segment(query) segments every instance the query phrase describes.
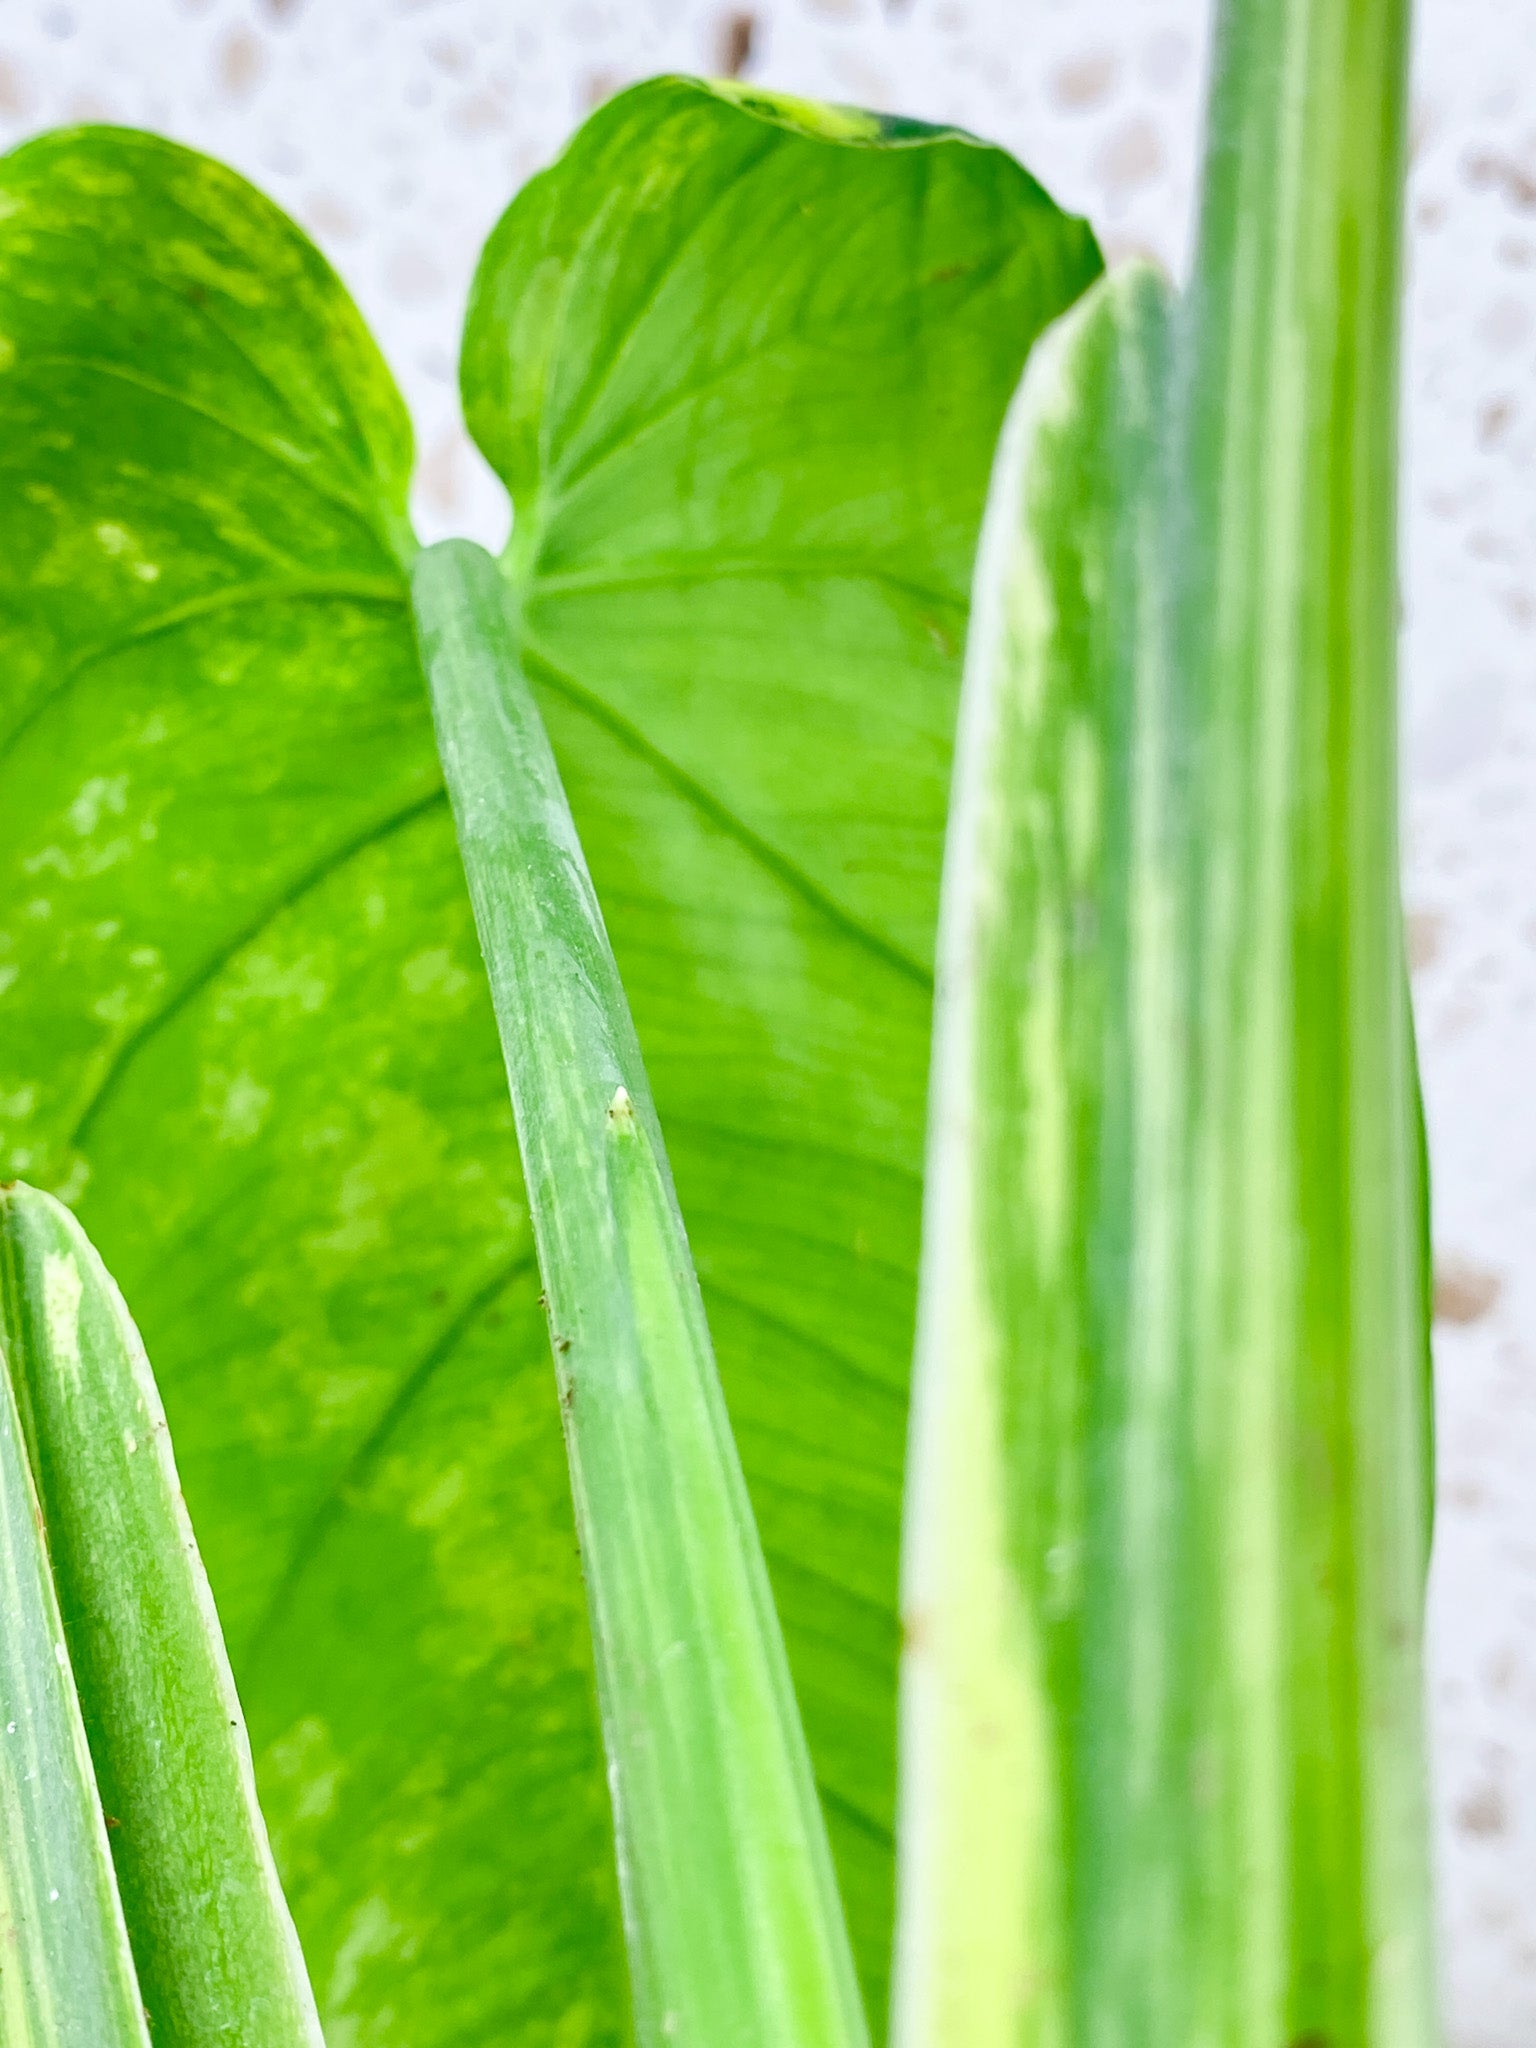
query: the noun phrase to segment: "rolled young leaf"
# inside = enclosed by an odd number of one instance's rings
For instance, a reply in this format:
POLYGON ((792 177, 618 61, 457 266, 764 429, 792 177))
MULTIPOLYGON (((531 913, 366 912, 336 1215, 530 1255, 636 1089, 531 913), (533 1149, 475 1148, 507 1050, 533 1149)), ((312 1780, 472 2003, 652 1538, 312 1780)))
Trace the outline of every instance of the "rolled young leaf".
MULTIPOLYGON (((22 1425, 8 1367, 15 1355, 11 1263, 0 1246, 0 1298, 5 1310, 0 1361, 0 1773, 0 2038, 8 2048, 150 2048, 148 2034, 52 1576, 22 1425)), ((38 1308, 62 1321, 72 1306, 67 1279, 55 1279, 38 1308)), ((3 1190, 0 1199, 8 1211, 17 1191, 3 1190)))
POLYGON ((509 594, 493 559, 469 543, 445 542, 417 558, 412 589, 442 757, 506 1059, 547 1300, 590 1608, 641 2048, 779 2048, 791 2042, 850 2048, 868 2038, 818 1801, 758 1538, 719 1387, 705 1317, 627 1004, 551 751, 517 655, 509 594))
POLYGON ((921 1297, 904 1561, 899 1906, 893 2028, 901 2048, 1038 2048, 1083 2040, 1080 2003, 1104 1965, 1105 1928, 1137 1942, 1144 2016, 1170 1963, 1157 1893, 1134 1895, 1128 1917, 1106 1910, 1134 1843, 1178 1828, 1157 1768, 1167 1686, 1170 1385, 1177 1356, 1171 1319, 1180 1224, 1173 1108, 1182 1082, 1181 929, 1176 817, 1169 803, 1172 739, 1158 612, 1161 454, 1167 395, 1170 293, 1154 271, 1135 265, 1104 280, 1040 342, 1010 414, 995 468, 978 569, 944 884, 921 1297))
POLYGON ((257 1803, 248 1743, 214 1608, 179 1488, 163 1411, 143 1347, 118 1291, 71 1213, 47 1195, 19 1185, 0 1192, 0 1306, 6 1355, 25 1421, 72 1669, 75 1674, 145 2011, 156 2041, 172 2048, 323 2048, 315 2006, 257 1803))
POLYGON ((1222 10, 1201 252, 1167 342, 1146 281, 1115 279, 1036 352, 998 462, 979 581, 946 887, 908 1551, 898 2038, 905 2048, 1053 2048, 1060 2042, 1425 2048, 1435 2038, 1419 1642, 1426 1543, 1425 1190, 1398 895, 1395 732, 1395 386, 1405 9, 1397 0, 1233 0, 1222 10), (991 1752, 1013 1803, 987 1802, 991 1752))

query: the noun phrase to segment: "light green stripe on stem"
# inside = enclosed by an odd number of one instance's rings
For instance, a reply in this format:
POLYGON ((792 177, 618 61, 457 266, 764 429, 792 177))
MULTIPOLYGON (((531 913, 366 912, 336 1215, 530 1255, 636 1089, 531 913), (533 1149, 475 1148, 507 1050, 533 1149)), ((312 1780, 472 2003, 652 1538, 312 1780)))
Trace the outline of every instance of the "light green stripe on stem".
POLYGON ((551 751, 519 660, 505 585, 492 559, 469 543, 447 542, 423 552, 413 571, 413 599, 449 791, 506 1059, 546 1295, 590 1607, 640 2043, 656 2048, 861 2048, 866 2031, 818 1803, 762 1557, 723 1402, 700 1298, 630 1015, 551 751))
POLYGON ((50 1196, 19 1186, 0 1193, 0 1275, 6 1347, 25 1425, 65 1628, 143 2000, 158 2048, 322 2048, 316 2010, 257 1804, 248 1743, 213 1603, 181 1497, 162 1408, 141 1340, 116 1287, 72 1215, 50 1196))
MULTIPOLYGON (((4 1308, 4 1360, 0 1362, 0 2040, 9 2048, 148 2048, 149 2041, 53 1581, 9 1366, 15 1369, 14 1290, 9 1263, 0 1256, 0 1295, 4 1308)), ((60 1323, 73 1315, 77 1298, 66 1271, 55 1272, 46 1307, 60 1323)), ((13 1203, 15 1191, 0 1191, 0 1203, 13 1203)))

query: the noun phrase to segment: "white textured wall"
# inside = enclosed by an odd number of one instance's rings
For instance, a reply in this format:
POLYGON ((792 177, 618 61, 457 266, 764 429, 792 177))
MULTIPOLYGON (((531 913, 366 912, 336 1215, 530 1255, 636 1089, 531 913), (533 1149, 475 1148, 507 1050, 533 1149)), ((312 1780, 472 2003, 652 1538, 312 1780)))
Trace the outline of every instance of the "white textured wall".
MULTIPOLYGON (((1536 1260, 1536 477, 1536 0, 1420 0, 1407 399, 1406 614, 1407 889, 1435 1163, 1441 1492, 1432 1604, 1433 1694, 1448 2014, 1453 2048, 1536 2048, 1536 1260)), ((1009 144, 1065 202, 1090 213, 1110 251, 1142 247, 1178 266, 1187 247, 1209 0, 858 0, 51 0, 0 0, 0 145, 52 123, 103 118, 148 125, 227 157, 306 224, 355 290, 413 403, 422 454, 417 513, 424 534, 466 530, 494 542, 505 517, 459 427, 452 373, 463 295, 480 242, 513 191, 600 97, 648 71, 745 65, 746 76, 786 88, 964 124, 1009 144)))

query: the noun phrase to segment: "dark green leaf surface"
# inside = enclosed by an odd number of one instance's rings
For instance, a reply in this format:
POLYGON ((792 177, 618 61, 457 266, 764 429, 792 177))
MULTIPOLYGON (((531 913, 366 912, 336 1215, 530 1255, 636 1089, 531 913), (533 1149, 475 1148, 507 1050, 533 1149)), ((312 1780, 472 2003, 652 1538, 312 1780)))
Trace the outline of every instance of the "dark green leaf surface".
MULTIPOLYGON (((54 1583, 10 1367, 17 1353, 16 1286, 10 1244, 0 1244, 0 1676, 0 2037, 8 2048, 149 2048, 149 2041, 54 1583)), ((78 1298, 65 1271, 44 1274, 43 1317, 71 1335, 78 1298)), ((17 1196, 0 1193, 8 1211, 17 1196)))
POLYGON ((1049 2048, 1074 2042, 1425 2048, 1435 2040, 1420 1646, 1426 1538, 1425 1195, 1398 892, 1395 725, 1395 392, 1406 9, 1398 0, 1228 0, 1221 13, 1202 242, 1189 296, 1172 316, 1145 275, 1116 276, 1045 340, 1029 366, 995 475, 971 642, 945 904, 907 1571, 912 1624, 903 1695, 902 1907, 895 2037, 901 2048, 1049 2048))
POLYGON ((57 1201, 28 1187, 0 1191, 0 1332, 26 1428, 68 1652, 94 1765, 94 1793, 106 1820, 143 2008, 159 2048, 217 2048, 234 2039, 251 2048, 323 2048, 314 2004, 256 1800, 248 1742, 217 1619, 182 1499, 155 1382, 123 1300, 76 1221, 57 1201))
MULTIPOLYGON (((401 567, 407 435, 399 403, 346 298, 296 232, 234 177, 165 144, 102 130, 30 144, 0 170, 0 1101, 6 1169, 66 1192, 133 1303, 155 1361, 248 1716, 273 1837, 330 2034, 393 2045, 618 2040, 625 1998, 607 1811, 555 1399, 494 1029, 441 788, 401 567)), ((660 83, 612 103, 503 221, 483 271, 465 354, 468 410, 515 491, 519 626, 645 1045, 790 1653, 867 1995, 878 2011, 889 1947, 897 1519, 913 1297, 931 927, 969 565, 993 440, 1031 338, 1097 269, 1094 245, 1001 153, 970 141, 660 83)))
POLYGON ((506 1062, 546 1298, 589 1605, 640 2048, 779 2048, 790 2041, 859 2048, 869 2037, 780 1627, 724 1403, 699 1291, 632 1020, 547 737, 515 649, 510 594, 491 557, 469 542, 446 542, 417 557, 411 588, 442 758, 506 1062))

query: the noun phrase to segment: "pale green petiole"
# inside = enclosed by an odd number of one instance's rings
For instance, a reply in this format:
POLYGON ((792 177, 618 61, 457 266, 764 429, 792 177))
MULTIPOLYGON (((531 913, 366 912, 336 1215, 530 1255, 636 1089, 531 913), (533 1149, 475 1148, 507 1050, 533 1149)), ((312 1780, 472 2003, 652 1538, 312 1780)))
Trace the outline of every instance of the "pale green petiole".
MULTIPOLYGON (((217 1618, 179 1489, 163 1412, 142 1344, 116 1287, 72 1215, 50 1196, 19 1186, 0 1192, 0 1329, 25 1433, 93 1769, 83 1795, 100 1806, 87 1833, 109 1842, 142 1999, 156 2042, 170 2048, 322 2048, 314 2003, 257 1804, 247 1740, 217 1618)), ((59 1960, 49 1995, 67 2009, 91 1979, 83 1950, 59 1960)), ((33 1685, 62 1673, 28 1645, 33 1685)), ((120 2036, 87 2029, 57 2040, 90 2048, 120 2036)), ((38 1761, 60 1799, 71 1780, 38 1761)), ((14 1458, 7 1444, 6 1501, 15 1497, 14 1458)), ((141 2039, 136 1996, 124 2041, 141 2039)), ((0 2000, 10 1976, 0 1969, 0 2000)))
MULTIPOLYGON (((8 2048, 149 2048, 147 2033, 52 1576, 20 1419, 9 1374, 0 1368, 0 1787, 0 2038, 8 2048)), ((61 1321, 70 1303, 66 1281, 55 1280, 50 1306, 61 1321)), ((8 1209, 17 1197, 10 1191, 0 1196, 8 1209)))
MULTIPOLYGON (((159 2045, 205 2048, 245 2039, 267 2048, 319 2048, 319 2022, 257 1805, 246 1733, 213 1605, 181 1495, 155 1380, 122 1297, 72 1214, 47 1194, 18 1186, 0 1192, 0 1323, 6 1355, 6 1404, 14 1391, 46 1538, 52 1580, 27 1592, 45 1562, 23 1563, 24 1537, 11 1510, 30 1481, 13 1431, 3 1444, 7 1528, 13 1532, 4 1639, 9 1683, 38 1696, 29 1719, 9 1705, 3 1717, 41 1744, 50 1713, 76 1723, 75 1701, 46 1703, 76 1680, 90 1751, 36 1755, 19 1792, 49 1801, 47 1853, 73 1857, 77 1873, 7 1902, 44 1962, 20 1979, 37 2008, 16 2039, 91 2047, 141 2038, 141 2001, 159 2045), (54 1947, 53 1915, 87 1897, 112 1965, 103 1977, 77 1932, 68 1954, 54 1947), (79 2001, 97 1996, 116 2014, 138 1970, 126 2017, 86 2017, 79 2001), (62 1615, 57 1654, 36 1635, 54 1601, 62 1615), (117 1924, 117 1890, 134 1957, 128 1965, 117 1924), (118 1886, 97 1868, 109 1838, 118 1886)), ((12 1862, 12 1843, 34 1838, 7 1818, 0 1844, 0 1883, 28 1879, 29 1861, 12 1862)), ((0 2010, 10 2017, 13 1973, 0 1967, 0 2010)))
POLYGON ((546 1295, 591 1614, 639 2038, 643 2048, 859 2048, 866 2031, 821 1816, 764 1565, 719 1386, 704 1314, 626 1001, 549 745, 518 659, 508 594, 492 558, 468 543, 448 542, 422 553, 413 572, 413 599, 442 755, 508 1069, 546 1295))

